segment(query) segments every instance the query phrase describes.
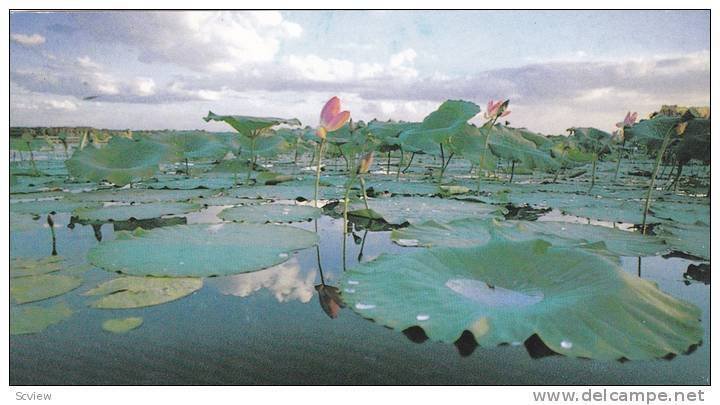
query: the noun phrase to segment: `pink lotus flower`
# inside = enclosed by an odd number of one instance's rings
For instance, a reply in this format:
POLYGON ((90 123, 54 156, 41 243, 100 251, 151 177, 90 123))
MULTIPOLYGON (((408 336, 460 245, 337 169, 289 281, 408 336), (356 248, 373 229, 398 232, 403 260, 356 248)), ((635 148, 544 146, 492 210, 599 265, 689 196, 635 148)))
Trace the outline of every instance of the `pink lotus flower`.
POLYGON ((637 120, 638 114, 637 112, 632 113, 628 111, 623 121, 621 122, 616 123, 616 127, 621 128, 623 128, 627 126, 631 126, 635 124, 637 120))
POLYGON ((317 132, 318 137, 325 139, 328 132, 332 132, 337 130, 343 126, 350 118, 350 111, 340 111, 340 100, 337 96, 333 97, 326 103, 321 112, 320 119, 320 123, 317 132))
POLYGON ((500 118, 508 115, 512 112, 510 110, 506 110, 508 103, 509 105, 509 100, 503 101, 498 101, 494 103, 491 99, 487 105, 487 110, 484 114, 485 119, 491 119, 500 118))

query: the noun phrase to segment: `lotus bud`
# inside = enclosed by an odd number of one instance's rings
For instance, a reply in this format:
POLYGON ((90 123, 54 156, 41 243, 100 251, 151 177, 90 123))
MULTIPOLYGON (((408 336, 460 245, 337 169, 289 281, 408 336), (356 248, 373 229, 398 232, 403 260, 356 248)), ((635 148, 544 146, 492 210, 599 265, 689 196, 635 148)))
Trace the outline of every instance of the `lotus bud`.
POLYGON ((361 158, 360 163, 358 169, 358 174, 367 173, 369 169, 372 164, 373 160, 374 157, 373 152, 369 152, 361 158))
POLYGON ((337 97, 333 97, 326 103, 321 112, 320 119, 320 127, 325 130, 322 134, 318 130, 318 136, 324 139, 327 133, 335 131, 342 127, 350 118, 350 111, 340 111, 340 99, 337 97))

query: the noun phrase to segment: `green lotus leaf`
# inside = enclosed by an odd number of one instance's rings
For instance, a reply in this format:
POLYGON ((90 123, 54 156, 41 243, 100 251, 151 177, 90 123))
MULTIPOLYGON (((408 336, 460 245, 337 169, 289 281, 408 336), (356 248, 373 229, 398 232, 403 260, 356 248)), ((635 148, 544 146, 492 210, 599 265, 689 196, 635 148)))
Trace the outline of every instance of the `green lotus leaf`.
POLYGON ((204 132, 180 131, 166 132, 152 135, 152 140, 167 145, 170 150, 174 160, 178 161, 186 159, 221 159, 230 149, 225 143, 213 134, 204 132))
POLYGON ((448 222, 456 219, 478 217, 484 218, 491 217, 501 217, 505 212, 503 207, 480 203, 428 197, 391 197, 393 198, 373 199, 370 203, 370 211, 365 210, 363 202, 358 202, 351 204, 349 215, 374 219, 383 219, 390 224, 417 223, 429 220, 434 220, 438 222, 448 222))
POLYGON ((624 133, 627 140, 638 142, 646 143, 650 141, 661 141, 669 131, 673 130, 676 125, 681 122, 681 117, 675 117, 660 115, 650 119, 642 120, 633 126, 625 128, 624 133))
POLYGON ((450 151, 469 160, 474 164, 479 165, 480 161, 484 159, 483 169, 490 170, 494 170, 497 165, 497 159, 490 149, 486 147, 487 131, 481 130, 475 126, 466 124, 463 128, 452 136, 448 141, 450 151))
POLYGON ((281 263, 287 260, 291 252, 313 246, 317 243, 317 234, 291 226, 273 225, 221 223, 172 226, 143 231, 117 233, 114 241, 104 241, 90 250, 87 257, 90 262, 106 270, 133 275, 144 275, 178 277, 201 277, 242 273, 257 270, 281 263))
POLYGON ((399 180, 400 181, 376 181, 371 178, 369 178, 366 183, 369 193, 376 195, 387 193, 394 195, 402 195, 406 196, 421 195, 430 196, 438 193, 438 186, 424 182, 399 180))
MULTIPOLYGON (((307 184, 295 185, 289 182, 273 186, 261 186, 239 187, 227 190, 226 195, 241 198, 258 198, 280 200, 294 200, 299 199, 310 200, 314 198, 314 186, 307 184)), ((341 198, 344 194, 343 189, 339 187, 322 187, 320 190, 320 198, 333 199, 341 198)))
POLYGON ((132 219, 140 220, 144 219, 157 218, 167 215, 175 215, 188 213, 196 211, 202 208, 201 204, 181 203, 173 203, 164 202, 160 203, 151 203, 128 205, 119 205, 97 208, 81 208, 73 211, 73 216, 77 217, 80 221, 91 223, 102 223, 110 221, 126 221, 132 219))
POLYGON ((248 205, 253 205, 268 202, 268 200, 260 199, 242 198, 226 196, 219 196, 215 197, 200 198, 191 200, 191 202, 208 206, 225 206, 248 205))
MULTIPOLYGON (((638 201, 623 201, 611 199, 589 199, 586 204, 582 205, 562 206, 558 207, 563 213, 586 218, 611 222, 618 222, 636 224, 642 223, 643 217, 643 203, 638 201)), ((655 220, 651 215, 647 215, 648 222, 655 220)))
POLYGON ((165 180, 151 183, 149 182, 144 184, 144 186, 150 189, 190 190, 202 188, 205 189, 220 189, 229 188, 235 185, 235 179, 231 176, 206 176, 208 175, 200 177, 184 178, 179 178, 171 180, 165 180))
POLYGON ((67 168, 73 176, 98 182, 104 179, 120 187, 135 181, 151 177, 159 169, 159 165, 168 152, 168 147, 159 143, 151 141, 145 138, 131 139, 116 136, 111 138, 108 144, 101 148, 91 147, 76 151, 70 159, 66 161, 67 168))
POLYGON ((177 201, 185 201, 196 198, 209 197, 218 193, 214 190, 161 190, 136 189, 122 189, 118 190, 106 190, 78 193, 68 195, 67 199, 72 201, 93 202, 110 202, 133 203, 170 202, 177 201))
POLYGON ((675 203, 671 202, 661 202, 657 201, 652 203, 650 209, 653 213, 653 217, 689 225, 695 224, 699 222, 706 224, 710 223, 710 205, 688 203, 687 201, 675 203))
POLYGON ((21 304, 39 301, 66 294, 68 292, 73 290, 81 285, 83 281, 81 277, 64 275, 50 274, 41 274, 22 277, 17 277, 11 278, 10 285, 10 295, 11 299, 14 303, 21 304))
POLYGON ((412 225, 406 228, 392 230, 391 239, 398 244, 406 246, 447 247, 465 247, 485 245, 493 239, 501 239, 513 241, 523 241, 541 239, 551 243, 555 246, 569 247, 573 246, 584 247, 594 250, 601 248, 616 256, 655 256, 666 252, 669 247, 662 239, 634 232, 594 225, 546 221, 499 221, 492 219, 481 219, 469 218, 442 224, 433 221, 412 225))
POLYGON ((572 139, 577 142, 577 145, 581 150, 595 154, 601 154, 609 151, 608 145, 613 137, 607 132, 591 127, 575 127, 570 129, 572 139))
POLYGON ((55 255, 57 256, 47 256, 40 259, 20 257, 10 259, 10 277, 22 277, 46 274, 58 271, 62 269, 64 264, 64 257, 55 255))
POLYGON ((185 297, 200 289, 204 283, 201 278, 138 277, 119 277, 108 281, 82 294, 88 296, 99 296, 100 298, 90 303, 90 307, 102 309, 124 309, 145 307, 163 304, 185 297))
MULTIPOLYGON (((276 135, 268 136, 267 134, 263 136, 255 138, 254 150, 256 155, 263 157, 272 157, 290 150, 290 145, 283 137, 276 135)), ((251 142, 252 142, 251 138, 245 137, 241 137, 238 141, 239 145, 243 152, 249 152, 252 147, 251 142)))
POLYGON ((454 343, 466 330, 472 333, 480 346, 489 347, 504 343, 519 343, 536 334, 552 350, 563 355, 604 360, 626 359, 635 360, 656 358, 684 352, 702 339, 703 333, 700 321, 700 310, 693 305, 676 299, 660 291, 655 284, 629 274, 606 258, 581 249, 555 247, 543 241, 495 241, 479 247, 425 249, 402 255, 385 255, 346 272, 341 283, 343 299, 355 312, 390 328, 401 330, 414 326, 420 326, 430 339, 454 343))
POLYGON ((114 319, 110 319, 103 322, 102 325, 103 330, 113 333, 121 334, 126 333, 139 327, 143 324, 143 319, 140 317, 127 317, 129 318, 114 319))
POLYGON ((66 199, 59 199, 55 200, 45 200, 10 203, 10 211, 14 213, 40 215, 52 213, 69 212, 79 208, 89 208, 98 207, 101 205, 97 203, 78 201, 74 201, 66 199))
POLYGON ((407 151, 440 154, 439 145, 445 142, 454 135, 466 130, 468 120, 472 118, 480 112, 480 107, 474 103, 460 100, 448 100, 441 104, 439 108, 428 115, 421 124, 413 128, 404 130, 399 136, 403 149, 407 151))
POLYGON ((549 153, 538 149, 536 145, 522 136, 522 132, 516 129, 503 126, 495 126, 490 131, 490 136, 489 147, 493 154, 504 159, 515 162, 521 162, 526 168, 531 169, 553 170, 559 168, 559 163, 554 160, 549 153))
POLYGON ((255 136, 255 134, 259 132, 281 124, 296 126, 302 125, 298 119, 288 119, 269 117, 257 117, 234 115, 217 115, 210 111, 207 116, 203 118, 206 122, 213 121, 220 121, 225 122, 239 132, 239 133, 249 137, 255 136))
POLYGON ((711 251, 710 236, 710 227, 700 223, 691 225, 675 223, 662 223, 654 229, 656 234, 667 242, 673 250, 684 252, 694 256, 709 260, 711 251))
POLYGON ((218 217, 224 220, 229 221, 251 223, 281 223, 307 221, 320 217, 321 213, 321 209, 310 206, 282 204, 263 204, 261 205, 251 205, 228 208, 219 213, 218 217))
POLYGON ((66 303, 58 303, 51 306, 29 306, 11 307, 10 314, 10 335, 32 334, 41 332, 51 325, 57 324, 70 317, 73 313, 72 309, 68 307, 66 303))

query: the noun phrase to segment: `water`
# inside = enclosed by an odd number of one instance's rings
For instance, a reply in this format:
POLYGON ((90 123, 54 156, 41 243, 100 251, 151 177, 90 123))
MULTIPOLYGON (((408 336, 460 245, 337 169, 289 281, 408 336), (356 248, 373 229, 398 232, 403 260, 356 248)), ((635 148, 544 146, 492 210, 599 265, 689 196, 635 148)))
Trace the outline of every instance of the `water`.
MULTIPOLYGON (((704 343, 692 353, 667 360, 608 362, 553 356, 533 359, 522 342, 491 348, 477 348, 464 357, 455 345, 424 340, 410 333, 392 330, 360 317, 348 308, 340 309, 337 319, 331 319, 322 309, 315 286, 322 281, 315 247, 295 253, 281 266, 247 274, 206 279, 203 288, 188 297, 162 305, 132 310, 99 310, 89 308, 81 293, 114 276, 97 268, 86 273, 84 286, 62 297, 51 299, 47 303, 64 301, 76 311, 70 319, 35 335, 10 336, 10 385, 80 385, 306 384, 507 384, 696 385, 709 384, 709 285, 684 282, 683 275, 691 261, 677 258, 642 258, 641 277, 656 282, 663 291, 699 306, 703 310, 704 343), (145 320, 141 327, 121 336, 103 331, 100 324, 108 318, 139 316, 145 320)), ((343 270, 342 221, 324 216, 318 222, 320 237, 319 257, 325 284, 336 287, 343 270)), ((384 252, 397 254, 408 250, 390 242, 390 232, 354 231, 359 243, 348 234, 345 259, 349 268, 358 263, 362 247, 362 261, 371 260, 384 252)), ((76 262, 83 261, 87 250, 98 242, 91 226, 56 228, 59 254, 76 262)), ((11 232, 11 256, 44 256, 50 253, 50 231, 45 228, 30 232, 11 232)), ((214 222, 218 207, 188 216, 188 222, 214 222)), ((622 266, 627 272, 638 274, 638 258, 622 258, 622 266)), ((104 240, 113 239, 112 224, 100 228, 104 240)), ((69 215, 55 215, 55 223, 68 225, 69 215)), ((292 225, 314 231, 313 222, 292 225)), ((416 316, 420 324, 429 315, 420 313, 416 316)), ((485 290, 473 285, 470 294, 485 290)), ((562 347, 573 345, 567 340, 562 347)))

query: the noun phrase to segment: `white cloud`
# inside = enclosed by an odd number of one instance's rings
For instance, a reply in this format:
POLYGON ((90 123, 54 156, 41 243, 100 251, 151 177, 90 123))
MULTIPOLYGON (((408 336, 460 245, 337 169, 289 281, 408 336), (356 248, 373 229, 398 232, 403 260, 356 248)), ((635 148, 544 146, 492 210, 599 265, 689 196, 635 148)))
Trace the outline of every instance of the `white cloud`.
POLYGON ((80 67, 84 69, 99 69, 100 65, 94 62, 88 55, 81 57, 77 57, 77 61, 80 67))
POLYGON ((133 94, 140 96, 149 96, 155 94, 156 85, 153 79, 149 78, 144 78, 136 78, 132 84, 133 94))
POLYGON ((283 41, 299 37, 302 33, 301 25, 285 20, 279 11, 230 12, 191 11, 193 12, 130 12, 120 13, 112 18, 113 31, 108 30, 106 26, 109 22, 92 14, 77 16, 77 25, 82 29, 90 31, 97 40, 107 42, 121 42, 135 49, 138 53, 140 61, 148 63, 168 63, 198 71, 236 71, 249 64, 270 62, 274 60, 283 41))
POLYGON ((14 33, 10 36, 12 41, 21 45, 26 46, 35 46, 43 44, 46 42, 46 38, 39 34, 33 34, 31 35, 14 33))
POLYGON ((314 54, 300 56, 296 55, 290 55, 285 60, 286 67, 297 77, 311 81, 328 82, 348 82, 360 80, 389 78, 410 79, 418 77, 418 72, 413 66, 417 53, 412 49, 407 49, 391 56, 385 64, 374 62, 367 62, 355 63, 349 60, 333 58, 323 58, 314 54))
POLYGON ((69 111, 73 111, 77 110, 78 106, 75 102, 65 99, 67 100, 48 100, 43 103, 51 108, 56 109, 69 111))

